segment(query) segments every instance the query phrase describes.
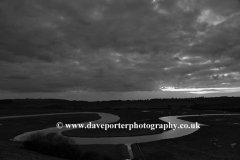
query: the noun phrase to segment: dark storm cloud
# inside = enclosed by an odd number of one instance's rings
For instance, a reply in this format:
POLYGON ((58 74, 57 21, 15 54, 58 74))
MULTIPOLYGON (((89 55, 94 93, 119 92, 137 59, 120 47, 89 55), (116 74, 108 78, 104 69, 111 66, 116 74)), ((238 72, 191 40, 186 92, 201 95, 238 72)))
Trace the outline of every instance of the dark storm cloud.
POLYGON ((20 80, 25 79, 29 79, 30 77, 22 75, 11 75, 13 76, 9 76, 5 78, 12 79, 20 80))
POLYGON ((238 0, 107 0, 50 0, 46 1, 36 0, 1 0, 0 5, 0 72, 1 76, 0 89, 18 92, 51 92, 78 91, 111 91, 115 92, 134 91, 155 91, 162 87, 172 86, 185 87, 202 87, 227 83, 231 86, 237 85, 236 81, 240 78, 239 72, 240 30, 240 16, 239 12, 240 6, 238 0))

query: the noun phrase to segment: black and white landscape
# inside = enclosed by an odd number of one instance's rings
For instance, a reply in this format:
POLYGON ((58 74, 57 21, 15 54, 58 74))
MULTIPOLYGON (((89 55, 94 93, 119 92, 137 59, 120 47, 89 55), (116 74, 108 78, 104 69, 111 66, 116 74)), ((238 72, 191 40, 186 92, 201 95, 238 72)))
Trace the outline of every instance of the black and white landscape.
POLYGON ((148 160, 206 160, 210 159, 223 160, 240 160, 240 115, 240 0, 234 0, 20 0, 0 0, 0 159, 7 160, 46 160, 50 159, 103 160, 139 159, 148 160), (165 130, 134 129, 130 131, 126 129, 115 129, 106 131, 99 129, 89 129, 59 130, 55 127, 57 122, 70 123, 117 123, 134 124, 132 123, 166 124, 170 121, 180 123, 197 123, 202 124, 200 129, 190 130, 165 130))

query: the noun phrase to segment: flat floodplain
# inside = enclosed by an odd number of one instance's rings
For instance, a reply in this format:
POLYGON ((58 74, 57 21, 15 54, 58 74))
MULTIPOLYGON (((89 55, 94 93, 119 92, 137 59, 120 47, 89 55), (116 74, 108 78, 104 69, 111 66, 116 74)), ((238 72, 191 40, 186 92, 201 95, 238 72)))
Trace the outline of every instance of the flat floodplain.
POLYGON ((74 114, 70 115, 50 115, 46 116, 30 117, 17 118, 9 119, 0 119, 0 124, 2 124, 0 127, 1 131, 1 135, 0 140, 8 140, 16 136, 25 132, 33 131, 53 127, 55 127, 57 122, 70 123, 82 123, 84 122, 96 120, 100 118, 97 114, 74 114))
MULTIPOLYGON (((144 155, 146 159, 176 159, 180 160, 191 159, 195 159, 199 160, 206 159, 212 159, 223 160, 227 159, 232 160, 239 160, 240 156, 240 116, 231 116, 202 116, 184 117, 179 119, 181 119, 193 122, 198 122, 209 126, 203 126, 196 132, 192 134, 178 138, 174 139, 170 139, 152 142, 139 144, 144 155)), ((138 154, 136 146, 132 146, 136 153, 135 157, 140 157, 140 155, 138 154)))
MULTIPOLYGON (((162 140, 145 143, 140 143, 139 145, 146 159, 213 159, 217 159, 221 160, 225 159, 238 160, 240 156, 240 139, 239 135, 240 131, 240 116, 198 116, 194 117, 190 117, 180 118, 192 122, 197 122, 208 125, 201 127, 201 129, 189 135, 178 138, 162 140)), ((1 133, 0 141, 5 144, 10 144, 16 151, 22 144, 18 142, 8 141, 19 134, 30 131, 38 130, 55 126, 57 122, 70 123, 79 123, 97 120, 100 118, 97 114, 92 113, 90 114, 84 114, 62 115, 31 117, 11 119, 0 119, 0 127, 1 133)), ((182 115, 211 114, 227 114, 231 112, 219 111, 189 110, 176 109, 156 109, 152 110, 105 110, 100 112, 108 113, 116 115, 120 117, 119 121, 114 123, 130 124, 135 122, 139 124, 147 123, 148 124, 152 124, 167 123, 159 120, 159 117, 182 115)), ((105 131, 102 129, 84 129, 86 130, 77 129, 64 132, 62 133, 66 136, 84 137, 131 136, 146 135, 158 133, 163 133, 161 129, 153 131, 148 129, 142 130, 133 130, 131 131, 119 129, 115 130, 109 129, 105 131)), ((104 152, 104 153, 109 154, 117 159, 122 159, 127 157, 127 153, 126 148, 122 145, 81 145, 82 150, 88 151, 92 149, 100 153, 104 152)), ((54 113, 54 109, 47 112, 40 109, 33 111, 33 109, 22 109, 20 113, 15 112, 15 115, 37 114, 54 113)), ((140 158, 139 152, 135 144, 132 145, 134 157, 140 158)), ((74 112, 71 110, 57 110, 57 112, 74 112)), ((21 149, 24 152, 31 154, 29 150, 21 149)), ((11 115, 5 111, 6 115, 0 115, 5 116, 11 115)))

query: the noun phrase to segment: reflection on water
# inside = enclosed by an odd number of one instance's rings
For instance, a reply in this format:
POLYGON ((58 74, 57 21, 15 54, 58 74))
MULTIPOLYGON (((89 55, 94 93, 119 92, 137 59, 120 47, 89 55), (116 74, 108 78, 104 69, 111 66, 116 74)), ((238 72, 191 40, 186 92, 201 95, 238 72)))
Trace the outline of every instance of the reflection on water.
MULTIPOLYGON (((71 137, 75 142, 77 144, 82 144, 80 145, 87 144, 127 144, 127 145, 135 143, 141 143, 154 141, 158 140, 175 138, 185 136, 190 134, 193 133, 198 130, 197 128, 185 129, 178 129, 178 128, 174 130, 170 130, 162 133, 151 135, 138 136, 128 137, 113 137, 91 138, 71 137)), ((190 125, 195 123, 179 119, 179 118, 183 117, 198 116, 202 116, 223 115, 240 115, 238 114, 206 114, 204 115, 193 115, 171 116, 163 117, 159 118, 159 119, 168 123, 176 124, 180 125, 181 124, 186 124, 190 125)), ((19 141, 24 141, 30 134, 38 132, 49 133, 56 133, 61 134, 63 131, 70 130, 66 128, 58 129, 55 127, 52 128, 51 128, 30 132, 28 132, 15 137, 14 140, 19 141)), ((97 124, 112 123, 118 121, 120 118, 117 116, 112 114, 106 113, 97 113, 101 118, 101 119, 94 121, 90 122, 92 123, 97 124)), ((76 114, 82 114, 93 113, 91 112, 82 112, 78 113, 73 113, 76 114)), ((207 125, 200 124, 200 126, 205 126, 207 125)), ((90 123, 88 122, 83 123, 85 124, 90 123)))

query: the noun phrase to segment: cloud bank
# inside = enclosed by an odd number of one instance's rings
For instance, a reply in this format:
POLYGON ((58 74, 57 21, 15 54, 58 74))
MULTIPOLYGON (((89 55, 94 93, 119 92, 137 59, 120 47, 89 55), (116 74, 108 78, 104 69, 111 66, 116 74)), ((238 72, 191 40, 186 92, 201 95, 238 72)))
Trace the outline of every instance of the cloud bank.
POLYGON ((239 71, 240 67, 240 4, 238 0, 120 0, 50 0, 46 1, 38 0, 1 0, 0 5, 0 91, 6 91, 30 93, 35 92, 70 92, 74 91, 87 92, 121 92, 144 91, 161 91, 161 87, 196 88, 234 88, 238 89, 240 77, 239 71))

